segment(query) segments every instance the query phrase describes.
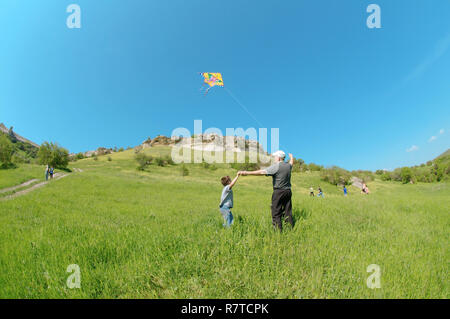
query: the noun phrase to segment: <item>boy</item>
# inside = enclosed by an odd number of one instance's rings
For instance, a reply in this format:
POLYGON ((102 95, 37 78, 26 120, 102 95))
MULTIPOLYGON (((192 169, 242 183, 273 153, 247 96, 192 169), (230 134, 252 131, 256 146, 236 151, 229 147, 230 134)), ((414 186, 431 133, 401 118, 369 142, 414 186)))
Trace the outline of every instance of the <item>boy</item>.
POLYGON ((318 195, 316 196, 324 198, 324 195, 322 190, 320 186, 318 188, 318 195))
POLYGON ((233 222, 233 216, 231 212, 231 208, 233 207, 233 193, 232 188, 235 184, 239 177, 239 173, 233 180, 228 176, 221 178, 221 182, 224 187, 222 192, 220 205, 219 206, 220 211, 224 219, 224 227, 230 227, 233 222))

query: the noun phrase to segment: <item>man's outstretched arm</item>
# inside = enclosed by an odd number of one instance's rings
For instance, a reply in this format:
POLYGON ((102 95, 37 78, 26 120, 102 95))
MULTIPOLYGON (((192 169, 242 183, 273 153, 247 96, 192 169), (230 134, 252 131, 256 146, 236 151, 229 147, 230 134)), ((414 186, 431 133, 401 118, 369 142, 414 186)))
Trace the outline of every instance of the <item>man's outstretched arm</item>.
POLYGON ((250 175, 261 176, 265 176, 267 173, 267 171, 265 170, 259 170, 255 171, 239 171, 238 174, 241 175, 245 175, 243 176, 250 175))

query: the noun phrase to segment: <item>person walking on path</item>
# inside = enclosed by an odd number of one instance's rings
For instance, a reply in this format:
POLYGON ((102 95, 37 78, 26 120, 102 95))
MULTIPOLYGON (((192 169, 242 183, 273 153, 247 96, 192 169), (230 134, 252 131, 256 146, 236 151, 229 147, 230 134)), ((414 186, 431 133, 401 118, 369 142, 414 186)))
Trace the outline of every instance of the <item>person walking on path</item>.
POLYGON ((278 151, 272 154, 274 158, 274 164, 265 169, 254 171, 242 171, 238 172, 238 175, 248 176, 246 175, 265 176, 272 176, 273 189, 271 210, 272 214, 272 220, 273 226, 282 231, 282 222, 283 212, 286 221, 293 227, 294 225, 292 214, 292 204, 291 200, 292 196, 291 187, 291 172, 294 161, 292 154, 289 154, 290 159, 288 163, 284 161, 286 157, 284 151, 278 151))
POLYGON ((45 171, 45 178, 47 182, 49 175, 49 167, 47 164, 45 171))

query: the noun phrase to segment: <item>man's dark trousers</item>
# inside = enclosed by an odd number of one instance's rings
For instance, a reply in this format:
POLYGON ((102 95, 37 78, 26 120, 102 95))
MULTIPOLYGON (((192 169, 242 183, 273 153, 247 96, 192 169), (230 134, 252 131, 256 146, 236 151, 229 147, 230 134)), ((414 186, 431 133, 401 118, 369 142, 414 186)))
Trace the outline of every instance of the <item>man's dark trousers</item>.
POLYGON ((272 214, 273 226, 278 228, 281 232, 282 228, 282 217, 284 211, 286 221, 290 223, 292 227, 294 226, 292 214, 292 205, 291 200, 292 194, 290 189, 274 189, 272 197, 272 207, 271 205, 272 214))

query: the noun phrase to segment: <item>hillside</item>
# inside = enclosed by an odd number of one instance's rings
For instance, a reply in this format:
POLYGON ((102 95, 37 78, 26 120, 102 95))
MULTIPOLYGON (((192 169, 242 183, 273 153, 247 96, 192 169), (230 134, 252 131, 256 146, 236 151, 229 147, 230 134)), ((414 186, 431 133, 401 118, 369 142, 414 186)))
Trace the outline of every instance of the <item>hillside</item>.
MULTIPOLYGON (((14 131, 14 135, 17 139, 17 140, 26 144, 28 144, 36 148, 39 148, 39 145, 23 137, 15 132, 14 131)), ((9 134, 9 129, 2 123, 0 123, 0 132, 1 132, 5 134, 9 134)))
MULTIPOLYGON (((70 163, 73 172, 66 178, 57 180, 29 194, 0 203, 0 237, 2 241, 0 252, 0 298, 448 298, 449 253, 446 240, 449 223, 448 213, 450 184, 445 183, 416 185, 377 181, 370 183, 371 195, 363 197, 358 189, 349 186, 349 197, 344 197, 340 188, 321 182, 319 172, 294 173, 292 178, 295 227, 291 230, 287 229, 280 235, 272 230, 270 213, 271 179, 264 177, 241 177, 234 188, 235 204, 235 223, 231 229, 223 229, 221 217, 217 207, 222 188, 220 176, 237 174, 226 164, 221 164, 212 169, 201 164, 188 164, 188 176, 182 176, 181 165, 158 166, 155 162, 144 171, 138 171, 134 149, 70 163), (380 265, 382 289, 367 289, 367 266, 374 263, 380 265), (65 283, 68 276, 66 269, 71 264, 79 264, 81 273, 81 289, 67 289, 65 283), (323 187, 325 199, 309 197, 309 187, 323 187)), ((144 150, 149 155, 156 157, 170 155, 170 146, 155 146, 144 150)))
POLYGON ((39 149, 39 145, 29 140, 14 132, 12 127, 8 130, 3 123, 0 123, 0 134, 6 136, 12 143, 12 150, 13 152, 12 156, 12 160, 15 164, 22 163, 30 163, 36 158, 39 149))

